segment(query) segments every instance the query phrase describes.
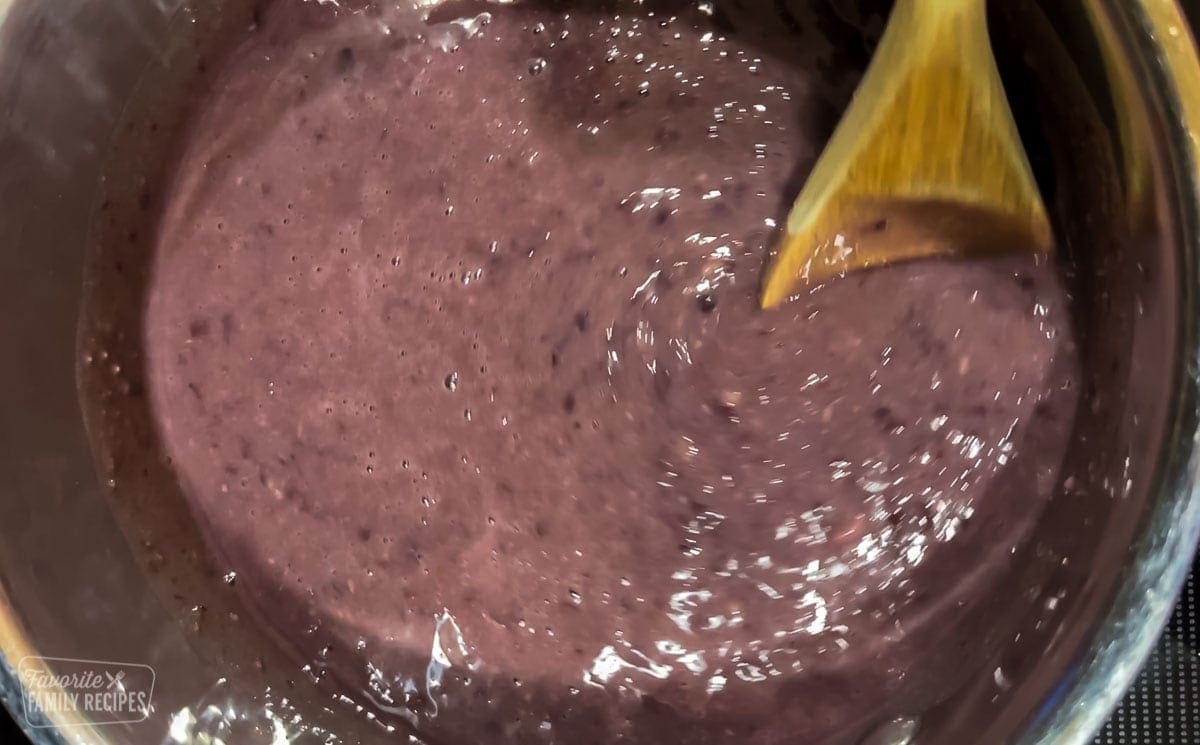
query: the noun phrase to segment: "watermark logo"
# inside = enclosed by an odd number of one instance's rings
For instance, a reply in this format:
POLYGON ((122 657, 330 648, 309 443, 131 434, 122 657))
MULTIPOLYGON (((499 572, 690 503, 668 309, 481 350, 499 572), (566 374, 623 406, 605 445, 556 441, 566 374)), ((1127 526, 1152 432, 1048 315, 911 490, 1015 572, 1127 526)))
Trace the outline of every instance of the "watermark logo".
POLYGON ((150 715, 155 673, 150 666, 141 664, 66 658, 29 656, 19 660, 17 672, 23 687, 23 705, 27 723, 33 727, 134 723, 143 721, 150 715))

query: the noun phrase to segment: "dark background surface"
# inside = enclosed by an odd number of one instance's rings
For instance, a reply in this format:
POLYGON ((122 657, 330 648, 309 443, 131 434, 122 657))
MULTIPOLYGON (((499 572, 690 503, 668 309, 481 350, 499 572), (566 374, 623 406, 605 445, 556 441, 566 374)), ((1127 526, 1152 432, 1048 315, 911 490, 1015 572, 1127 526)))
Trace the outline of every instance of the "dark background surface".
MULTIPOLYGON (((1200 745, 1200 605, 1200 561, 1196 561, 1166 630, 1153 651, 1145 667, 1120 706, 1095 739, 1096 745, 1200 745)), ((13 719, 21 712, 8 712, 0 705, 0 745, 18 745, 26 740, 13 719)), ((1194 30, 1200 23, 1200 0, 1180 0, 1194 30)))
POLYGON ((1120 706, 1096 738, 1095 745, 1188 745, 1200 743, 1200 607, 1197 603, 1200 596, 1200 562, 1196 560, 1169 624, 1136 682, 1120 706))

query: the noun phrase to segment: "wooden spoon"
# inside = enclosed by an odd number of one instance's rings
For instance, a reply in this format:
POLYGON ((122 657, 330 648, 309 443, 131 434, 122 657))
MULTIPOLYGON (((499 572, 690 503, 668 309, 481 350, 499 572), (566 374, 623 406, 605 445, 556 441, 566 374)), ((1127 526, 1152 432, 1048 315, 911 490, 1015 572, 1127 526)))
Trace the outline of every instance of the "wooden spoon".
POLYGON ((970 255, 1015 250, 1049 251, 1052 231, 1005 96, 987 34, 986 0, 898 0, 874 57, 848 109, 791 210, 782 247, 769 268, 760 298, 764 309, 780 303, 807 285, 856 269, 904 260, 946 255, 970 255))

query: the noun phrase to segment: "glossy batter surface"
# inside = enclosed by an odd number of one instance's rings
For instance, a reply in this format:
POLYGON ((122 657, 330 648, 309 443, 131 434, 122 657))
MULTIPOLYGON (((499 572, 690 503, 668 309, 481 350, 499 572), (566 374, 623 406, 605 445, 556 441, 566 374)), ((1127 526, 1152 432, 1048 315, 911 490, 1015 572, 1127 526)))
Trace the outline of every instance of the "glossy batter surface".
POLYGON ((823 141, 830 103, 850 84, 818 23, 690 7, 589 9, 498 5, 451 9, 429 23, 408 12, 375 14, 304 3, 276 7, 233 60, 196 125, 161 225, 146 318, 147 386, 168 452, 212 544, 261 613, 319 677, 386 720, 413 727, 432 743, 520 742, 773 743, 854 741, 878 723, 944 697, 969 665, 973 649, 950 643, 961 610, 996 588, 1010 550, 1021 542, 1054 488, 1076 401, 1075 360, 1063 291, 1052 267, 1026 254, 975 263, 917 263, 847 276, 769 313, 756 308, 760 276, 787 204, 823 141))

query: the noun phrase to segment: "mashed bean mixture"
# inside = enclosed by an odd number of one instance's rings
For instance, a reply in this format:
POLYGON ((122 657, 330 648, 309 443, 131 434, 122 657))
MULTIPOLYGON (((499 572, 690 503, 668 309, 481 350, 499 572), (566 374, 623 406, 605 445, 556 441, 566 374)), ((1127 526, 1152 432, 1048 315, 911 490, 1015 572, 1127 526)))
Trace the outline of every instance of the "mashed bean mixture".
POLYGON ((882 721, 934 702, 954 687, 973 651, 943 641, 964 607, 989 592, 1054 489, 1076 402, 1076 361, 1063 288, 1050 261, 1018 251, 989 261, 913 263, 842 277, 769 312, 757 308, 758 285, 787 208, 855 78, 813 14, 703 4, 570 6, 550 2, 438 7, 427 21, 414 11, 289 2, 274 5, 226 66, 195 124, 160 221, 144 331, 148 397, 196 520, 269 626, 372 714, 436 743, 854 743, 882 721))

